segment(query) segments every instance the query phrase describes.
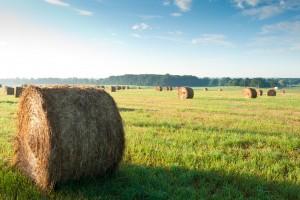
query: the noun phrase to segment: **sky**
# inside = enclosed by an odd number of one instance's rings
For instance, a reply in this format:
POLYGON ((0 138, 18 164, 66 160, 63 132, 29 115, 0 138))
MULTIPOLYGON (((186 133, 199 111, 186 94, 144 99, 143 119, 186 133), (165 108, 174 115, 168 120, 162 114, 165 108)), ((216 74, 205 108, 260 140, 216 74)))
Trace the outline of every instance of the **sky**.
POLYGON ((70 77, 87 78, 105 78, 112 75, 135 74, 159 74, 194 75, 200 77, 275 77, 300 78, 300 0, 25 0, 0 0, 0 78, 38 78, 49 77, 66 78, 70 77))

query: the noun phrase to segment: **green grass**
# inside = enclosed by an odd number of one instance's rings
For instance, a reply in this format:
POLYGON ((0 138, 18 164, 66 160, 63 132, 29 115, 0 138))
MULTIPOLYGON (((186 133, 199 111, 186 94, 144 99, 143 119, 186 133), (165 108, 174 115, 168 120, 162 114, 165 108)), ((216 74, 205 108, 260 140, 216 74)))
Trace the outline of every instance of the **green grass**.
POLYGON ((60 185, 55 191, 48 193, 43 193, 28 179, 15 169, 9 165, 13 155, 12 143, 16 128, 17 99, 13 97, 0 95, 0 199, 11 199, 15 198, 24 199, 300 199, 300 88, 286 89, 287 94, 279 94, 275 97, 262 96, 255 99, 245 99, 241 97, 242 87, 222 87, 223 92, 218 92, 216 88, 209 88, 209 92, 204 92, 201 87, 196 89, 194 99, 186 100, 178 99, 176 91, 168 92, 157 92, 152 89, 130 90, 116 92, 111 94, 116 101, 123 119, 126 133, 126 149, 124 158, 119 170, 111 176, 70 182, 60 185))

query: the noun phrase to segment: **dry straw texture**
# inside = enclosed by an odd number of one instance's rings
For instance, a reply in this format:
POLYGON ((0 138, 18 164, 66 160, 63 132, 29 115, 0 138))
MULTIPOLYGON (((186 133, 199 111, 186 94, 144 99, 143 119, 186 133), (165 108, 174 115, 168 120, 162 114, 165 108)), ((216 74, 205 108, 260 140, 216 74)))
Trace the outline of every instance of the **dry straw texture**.
POLYGON ((156 86, 155 89, 157 91, 162 91, 162 86, 156 86))
POLYGON ((276 90, 274 89, 269 89, 267 92, 267 96, 276 96, 276 90))
POLYGON ((257 89, 257 94, 260 96, 264 95, 263 94, 263 90, 259 89, 258 91, 257 89))
POLYGON ((246 88, 245 90, 244 88, 242 95, 244 96, 242 97, 249 98, 256 98, 257 96, 257 91, 255 89, 251 88, 246 88))
POLYGON ((5 93, 8 95, 14 95, 14 88, 6 86, 5 89, 5 93))
POLYGON ((15 90, 15 97, 19 97, 24 89, 23 87, 16 87, 15 90))
POLYGON ((46 190, 52 189, 58 184, 70 180, 74 180, 86 177, 96 177, 101 176, 116 169, 122 158, 125 142, 122 120, 115 103, 113 99, 107 92, 98 90, 94 88, 62 87, 42 88, 31 86, 23 91, 19 101, 17 132, 15 148, 15 165, 31 178, 42 188, 46 190))
POLYGON ((178 90, 178 97, 184 99, 190 99, 194 97, 194 92, 192 88, 188 87, 180 87, 178 90))

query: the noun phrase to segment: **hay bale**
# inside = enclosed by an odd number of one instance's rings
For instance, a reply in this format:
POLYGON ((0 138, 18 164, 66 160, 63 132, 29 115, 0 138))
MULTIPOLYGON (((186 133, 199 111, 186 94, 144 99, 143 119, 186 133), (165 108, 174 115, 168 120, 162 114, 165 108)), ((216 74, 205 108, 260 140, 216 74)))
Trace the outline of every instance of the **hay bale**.
POLYGON ((169 91, 173 91, 173 87, 171 86, 169 86, 169 91))
POLYGON ((6 86, 5 87, 5 93, 8 95, 14 95, 14 88, 6 86))
POLYGON ((156 86, 155 89, 157 91, 162 91, 162 86, 156 86))
POLYGON ((164 92, 165 91, 169 91, 169 87, 168 86, 164 86, 166 87, 163 87, 164 92))
POLYGON ((194 97, 194 92, 192 88, 188 87, 180 87, 178 90, 178 97, 184 99, 190 99, 194 97))
POLYGON ((129 86, 125 86, 126 91, 127 90, 131 88, 129 86))
POLYGON ((208 91, 208 88, 204 88, 203 91, 208 91))
POLYGON ((219 92, 223 91, 221 88, 217 91, 221 91, 219 92))
POLYGON ((2 84, 0 84, 0 88, 2 88, 2 84))
POLYGON ((22 91, 26 88, 21 87, 15 87, 15 93, 14 93, 16 98, 17 98, 21 95, 22 91))
POLYGON ((283 94, 285 93, 285 90, 280 90, 280 93, 283 94))
POLYGON ((259 89, 258 88, 257 93, 260 97, 261 96, 263 95, 263 90, 259 89))
POLYGON ((116 92, 116 87, 114 86, 110 86, 109 89, 110 92, 116 92))
POLYGON ((267 96, 276 96, 276 90, 274 89, 269 89, 267 92, 267 96))
POLYGON ((257 91, 255 89, 251 88, 246 88, 245 90, 244 88, 242 95, 244 96, 242 97, 249 98, 256 98, 257 96, 257 91))
POLYGON ((14 160, 16 166, 37 183, 43 190, 50 190, 60 183, 70 180, 76 180, 87 177, 98 177, 117 169, 123 155, 125 142, 122 120, 115 102, 111 96, 105 91, 100 91, 94 88, 63 87, 59 86, 51 88, 42 88, 31 86, 23 91, 19 102, 17 131, 14 160))

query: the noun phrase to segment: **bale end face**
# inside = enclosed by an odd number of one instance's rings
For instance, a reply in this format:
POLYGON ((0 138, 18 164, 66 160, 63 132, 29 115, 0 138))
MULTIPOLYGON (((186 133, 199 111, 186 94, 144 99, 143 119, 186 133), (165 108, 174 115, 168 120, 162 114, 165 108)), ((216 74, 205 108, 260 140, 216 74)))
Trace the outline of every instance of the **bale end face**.
POLYGON ((267 96, 276 96, 276 90, 274 89, 269 89, 267 92, 267 96))
POLYGON ((125 142, 122 120, 115 103, 113 99, 107 92, 98 90, 94 88, 63 87, 41 88, 31 86, 23 91, 19 101, 17 130, 14 160, 17 167, 18 167, 39 185, 43 190, 51 190, 58 184, 70 180, 74 180, 86 177, 94 177, 101 176, 117 167, 121 160, 124 152, 125 142))
POLYGON ((178 97, 182 99, 192 99, 194 96, 194 92, 192 88, 188 87, 180 87, 178 90, 178 97))
POLYGON ((244 96, 242 97, 249 98, 256 98, 257 97, 257 93, 255 89, 251 88, 246 88, 245 90, 244 88, 242 95, 244 96))

